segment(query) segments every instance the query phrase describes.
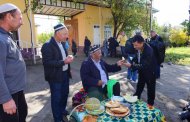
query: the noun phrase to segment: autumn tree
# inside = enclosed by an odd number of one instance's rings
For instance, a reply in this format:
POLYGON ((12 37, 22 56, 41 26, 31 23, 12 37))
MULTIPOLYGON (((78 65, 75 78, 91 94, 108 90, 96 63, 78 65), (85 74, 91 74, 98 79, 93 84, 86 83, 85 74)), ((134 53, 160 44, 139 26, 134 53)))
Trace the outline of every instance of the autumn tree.
POLYGON ((170 37, 169 35, 170 42, 171 42, 173 46, 184 46, 187 42, 187 36, 185 32, 181 29, 177 28, 173 28, 170 32, 170 37))

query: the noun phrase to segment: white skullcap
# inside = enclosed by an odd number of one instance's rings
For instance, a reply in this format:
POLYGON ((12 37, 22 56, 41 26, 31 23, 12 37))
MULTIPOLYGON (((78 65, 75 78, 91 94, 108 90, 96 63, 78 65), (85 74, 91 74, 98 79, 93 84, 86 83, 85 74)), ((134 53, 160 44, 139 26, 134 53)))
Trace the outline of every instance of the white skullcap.
POLYGON ((0 13, 2 13, 16 9, 18 9, 18 7, 13 4, 9 3, 4 4, 0 5, 0 13))

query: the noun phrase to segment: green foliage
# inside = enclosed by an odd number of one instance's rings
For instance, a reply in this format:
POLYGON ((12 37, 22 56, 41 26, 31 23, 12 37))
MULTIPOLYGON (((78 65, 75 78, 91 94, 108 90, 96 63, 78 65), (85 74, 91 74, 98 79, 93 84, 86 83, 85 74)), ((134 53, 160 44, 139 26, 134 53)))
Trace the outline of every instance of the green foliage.
POLYGON ((123 31, 128 31, 133 30, 137 28, 141 25, 142 27, 144 27, 143 24, 147 23, 145 17, 147 17, 146 14, 146 1, 144 0, 106 0, 111 7, 111 11, 113 18, 110 19, 110 24, 111 22, 114 26, 114 31, 113 36, 118 36, 119 32, 123 31))
POLYGON ((53 37, 53 32, 51 33, 42 33, 37 36, 38 39, 41 44, 43 44, 48 41, 51 37, 52 35, 53 37))
POLYGON ((24 13, 27 13, 30 8, 34 13, 37 9, 41 9, 42 7, 42 6, 39 1, 40 0, 31 0, 30 4, 29 1, 30 0, 25 0, 25 7, 26 7, 24 11, 24 13))
POLYGON ((175 64, 186 65, 190 65, 190 56, 189 51, 190 53, 190 47, 179 47, 177 48, 168 48, 166 51, 166 52, 165 62, 171 62, 175 64))
POLYGON ((172 45, 175 46, 185 46, 187 43, 187 36, 185 32, 181 29, 173 28, 170 32, 170 34, 169 39, 172 45))
POLYGON ((186 20, 180 24, 184 27, 184 33, 185 31, 187 35, 190 36, 190 22, 187 20, 186 20))

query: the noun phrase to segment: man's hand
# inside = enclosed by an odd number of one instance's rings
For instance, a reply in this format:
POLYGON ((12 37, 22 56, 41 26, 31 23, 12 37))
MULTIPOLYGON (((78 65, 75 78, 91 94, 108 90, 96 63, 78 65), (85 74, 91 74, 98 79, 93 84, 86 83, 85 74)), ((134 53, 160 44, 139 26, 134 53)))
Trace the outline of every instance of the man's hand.
POLYGON ((119 66, 123 65, 124 61, 125 60, 119 60, 117 63, 118 67, 119 66))
POLYGON ((69 63, 73 62, 74 59, 73 56, 69 56, 71 55, 67 56, 65 60, 64 61, 65 64, 71 64, 69 63))
POLYGON ((103 83, 100 79, 98 82, 98 86, 102 86, 103 83))
POLYGON ((129 68, 131 67, 131 64, 129 63, 123 63, 123 65, 129 68))
POLYGON ((15 102, 12 98, 11 100, 10 100, 7 102, 3 104, 3 108, 4 112, 11 115, 16 113, 16 109, 17 109, 15 102))

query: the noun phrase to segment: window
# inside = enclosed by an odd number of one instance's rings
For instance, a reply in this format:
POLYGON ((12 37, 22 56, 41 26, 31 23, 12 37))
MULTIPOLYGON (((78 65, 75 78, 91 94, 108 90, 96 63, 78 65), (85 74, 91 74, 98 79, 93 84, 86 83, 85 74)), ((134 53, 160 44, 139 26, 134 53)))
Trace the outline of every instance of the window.
POLYGON ((105 25, 104 28, 104 38, 107 39, 111 37, 112 35, 112 30, 111 32, 112 29, 110 25, 105 25))

